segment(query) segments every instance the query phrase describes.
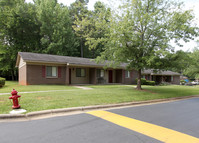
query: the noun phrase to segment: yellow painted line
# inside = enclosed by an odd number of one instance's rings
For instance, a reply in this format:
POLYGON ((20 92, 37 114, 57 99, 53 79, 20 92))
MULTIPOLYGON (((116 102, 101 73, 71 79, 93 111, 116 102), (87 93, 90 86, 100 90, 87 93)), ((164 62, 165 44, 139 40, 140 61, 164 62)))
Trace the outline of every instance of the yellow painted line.
POLYGON ((116 124, 129 129, 140 133, 158 140, 167 143, 199 143, 199 138, 194 137, 180 132, 176 131, 163 127, 149 123, 141 121, 123 116, 106 111, 90 111, 92 112, 87 112, 87 113, 98 117, 116 124))

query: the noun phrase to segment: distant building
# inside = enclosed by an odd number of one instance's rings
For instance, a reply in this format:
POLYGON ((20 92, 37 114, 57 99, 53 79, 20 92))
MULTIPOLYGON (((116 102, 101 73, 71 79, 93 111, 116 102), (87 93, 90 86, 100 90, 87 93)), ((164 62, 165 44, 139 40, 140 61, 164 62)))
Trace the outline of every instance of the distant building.
POLYGON ((180 74, 175 72, 169 71, 164 71, 162 70, 155 72, 153 70, 149 69, 147 70, 143 70, 142 73, 142 78, 144 78, 148 80, 155 81, 156 83, 157 84, 161 84, 159 83, 166 82, 172 84, 180 84, 180 74))

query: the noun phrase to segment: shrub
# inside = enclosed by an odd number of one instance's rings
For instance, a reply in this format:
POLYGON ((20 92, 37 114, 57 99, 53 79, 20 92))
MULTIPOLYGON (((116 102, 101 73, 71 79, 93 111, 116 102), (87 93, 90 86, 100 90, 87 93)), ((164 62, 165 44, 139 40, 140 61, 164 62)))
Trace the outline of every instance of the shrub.
POLYGON ((5 78, 1 78, 0 76, 0 87, 3 87, 5 84, 5 78))
MULTIPOLYGON (((150 81, 143 78, 141 78, 141 85, 150 85, 154 86, 155 85, 155 81, 150 81)), ((137 80, 136 78, 136 82, 137 84, 137 80)))
POLYGON ((185 85, 186 81, 184 80, 180 80, 180 83, 181 85, 185 85))
POLYGON ((155 86, 155 81, 151 81, 147 80, 146 82, 146 86, 147 85, 155 86))
MULTIPOLYGON (((146 85, 146 79, 142 78, 141 79, 141 85, 146 85)), ((137 84, 137 80, 138 80, 136 77, 136 82, 137 84)))

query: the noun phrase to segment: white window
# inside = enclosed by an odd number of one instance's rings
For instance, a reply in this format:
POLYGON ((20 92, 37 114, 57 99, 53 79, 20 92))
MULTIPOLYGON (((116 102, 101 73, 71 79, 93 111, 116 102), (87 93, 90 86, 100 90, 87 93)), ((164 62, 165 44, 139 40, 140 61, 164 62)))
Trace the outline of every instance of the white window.
POLYGON ((97 72, 97 77, 104 77, 104 70, 102 69, 98 69, 97 72))
POLYGON ((46 76, 49 77, 57 77, 57 67, 49 66, 47 66, 46 69, 46 76))
POLYGON ((173 76, 171 76, 171 82, 173 82, 173 76))
POLYGON ((76 77, 85 77, 86 75, 85 69, 81 68, 76 68, 76 77))
POLYGON ((125 78, 130 78, 130 71, 125 71, 125 78))

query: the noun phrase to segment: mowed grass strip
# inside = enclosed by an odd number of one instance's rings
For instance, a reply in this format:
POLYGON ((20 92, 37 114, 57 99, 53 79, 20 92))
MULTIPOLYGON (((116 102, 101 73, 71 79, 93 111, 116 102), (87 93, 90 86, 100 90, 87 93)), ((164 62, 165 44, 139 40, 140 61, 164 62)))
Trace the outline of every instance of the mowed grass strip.
POLYGON ((75 87, 63 85, 31 85, 27 86, 19 85, 18 82, 12 81, 6 81, 6 83, 4 87, 2 88, 0 88, 0 93, 11 93, 12 89, 16 89, 19 92, 37 91, 41 91, 56 90, 69 90, 76 89, 75 87))
MULTIPOLYGON (((84 90, 69 86, 57 85, 40 85, 42 86, 37 85, 35 91, 43 90, 61 90, 64 86, 64 90, 68 89, 68 91, 51 92, 41 93, 31 93, 21 94, 22 96, 20 102, 21 108, 25 109, 29 112, 36 111, 52 109, 64 108, 84 106, 110 104, 127 102, 148 100, 166 98, 193 95, 199 95, 199 86, 190 87, 182 86, 143 86, 144 91, 138 91, 134 89, 134 86, 116 85, 107 85, 85 86, 93 88, 93 90, 84 90)), ((5 114, 12 110, 11 108, 11 104, 8 98, 11 95, 0 95, 0 114, 5 114)), ((16 90, 21 92, 28 91, 34 91, 30 88, 35 86, 18 86, 16 90)), ((13 84, 8 85, 6 90, 12 90, 13 84)), ((1 88, 0 91, 3 90, 5 92, 5 88, 1 88)))

